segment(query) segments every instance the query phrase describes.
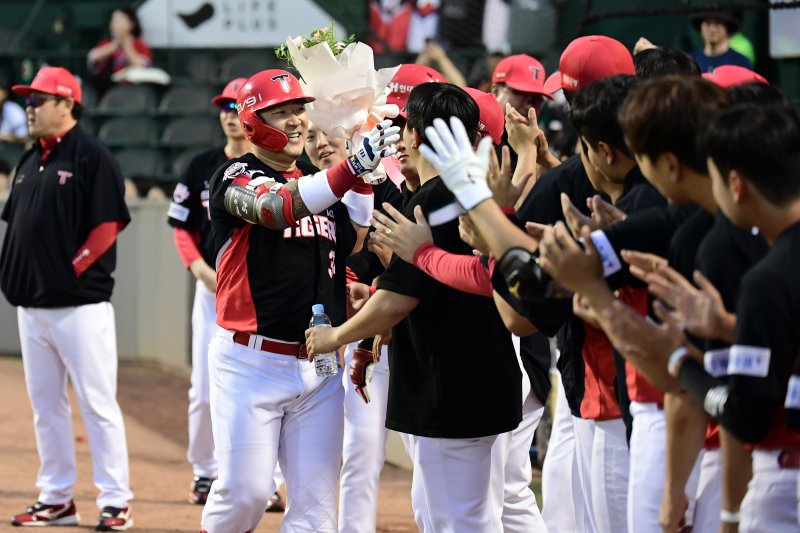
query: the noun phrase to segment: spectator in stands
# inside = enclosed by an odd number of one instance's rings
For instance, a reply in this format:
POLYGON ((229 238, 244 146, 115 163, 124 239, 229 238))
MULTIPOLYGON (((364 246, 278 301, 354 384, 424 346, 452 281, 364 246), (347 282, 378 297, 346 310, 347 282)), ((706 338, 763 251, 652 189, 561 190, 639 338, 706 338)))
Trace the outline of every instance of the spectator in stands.
POLYGON ((150 67, 152 62, 152 53, 150 49, 141 38, 142 32, 138 18, 134 9, 130 7, 119 7, 112 14, 109 26, 110 37, 102 41, 89 51, 88 58, 89 71, 98 78, 108 84, 111 75, 130 66, 139 67, 150 67))
POLYGON ((27 125, 27 117, 23 108, 16 103, 8 99, 9 94, 7 85, 4 83, 0 85, 0 142, 22 142, 26 141, 28 136, 27 125))
POLYGON ((714 10, 701 13, 692 18, 692 23, 696 30, 699 31, 704 43, 704 47, 693 51, 692 55, 699 65, 702 72, 710 72, 715 68, 721 65, 735 65, 744 67, 752 70, 753 66, 750 60, 730 47, 730 38, 737 33, 740 23, 740 17, 732 10, 719 6, 714 10))

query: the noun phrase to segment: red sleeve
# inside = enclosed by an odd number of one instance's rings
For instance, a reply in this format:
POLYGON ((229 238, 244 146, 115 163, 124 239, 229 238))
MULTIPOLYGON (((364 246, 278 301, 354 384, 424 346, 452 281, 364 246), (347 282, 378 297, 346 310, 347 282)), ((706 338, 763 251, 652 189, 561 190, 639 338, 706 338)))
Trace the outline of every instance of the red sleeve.
POLYGON ((78 248, 78 250, 73 258, 73 268, 78 278, 99 258, 113 245, 119 232, 124 228, 125 222, 111 221, 101 223, 94 227, 90 232, 84 244, 78 248))
POLYGON ((492 288, 490 272, 482 265, 479 256, 458 255, 447 252, 431 243, 425 243, 416 250, 413 258, 414 264, 424 272, 438 281, 454 289, 464 292, 488 297, 492 297, 492 288))
POLYGON ((133 42, 135 50, 146 60, 146 66, 152 66, 152 52, 150 48, 146 45, 142 39, 136 38, 133 42))
POLYGON ((189 268, 192 263, 198 259, 202 258, 202 254, 199 250, 196 235, 186 229, 174 228, 174 243, 180 257, 186 268, 189 268))

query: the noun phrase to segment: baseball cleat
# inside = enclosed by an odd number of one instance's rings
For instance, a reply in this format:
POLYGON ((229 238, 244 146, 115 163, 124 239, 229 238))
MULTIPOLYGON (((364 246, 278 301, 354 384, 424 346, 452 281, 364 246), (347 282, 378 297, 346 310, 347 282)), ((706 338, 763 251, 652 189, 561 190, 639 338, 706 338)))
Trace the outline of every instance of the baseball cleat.
POLYGON ((79 521, 79 517, 73 500, 66 504, 56 505, 45 504, 38 501, 27 508, 25 512, 14 516, 11 523, 15 526, 32 526, 39 527, 61 525, 77 525, 79 521))
POLYGON ((192 485, 189 495, 189 502, 198 505, 203 505, 206 503, 214 478, 195 476, 192 485))
POLYGON ((128 529, 134 525, 129 507, 121 508, 107 506, 102 509, 99 521, 95 529, 97 531, 123 531, 128 529))
POLYGON ((265 512, 270 513, 281 513, 285 511, 285 506, 281 497, 279 493, 275 492, 273 496, 268 499, 267 506, 265 512))

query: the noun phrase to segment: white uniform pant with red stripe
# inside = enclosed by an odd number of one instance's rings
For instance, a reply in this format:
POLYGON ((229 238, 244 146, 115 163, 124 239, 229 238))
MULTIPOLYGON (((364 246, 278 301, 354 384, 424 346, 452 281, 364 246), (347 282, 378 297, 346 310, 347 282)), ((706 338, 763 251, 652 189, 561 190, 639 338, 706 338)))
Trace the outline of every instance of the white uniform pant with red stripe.
POLYGON ((627 523, 628 533, 660 533, 659 514, 665 484, 666 466, 666 420, 663 409, 655 403, 633 401, 630 405, 630 412, 633 418, 633 427, 630 444, 630 474, 628 486, 627 523))
POLYGON ((740 509, 741 518, 739 526, 739 533, 774 532, 795 532, 800 531, 798 524, 798 469, 780 467, 778 461, 781 450, 757 450, 753 450, 753 476, 748 485, 748 489, 740 509))
POLYGON ((280 532, 310 531, 333 532, 337 530, 336 500, 343 434, 343 392, 339 377, 317 377, 313 364, 290 356, 270 353, 233 343, 231 332, 219 329, 211 343, 209 354, 211 405, 214 437, 219 461, 219 477, 213 484, 203 512, 202 527, 209 533, 241 533, 255 530, 263 516, 265 504, 274 489, 273 473, 278 460, 286 480, 287 507, 280 532))
POLYGON ((117 376, 117 354, 114 309, 109 301, 73 307, 47 309, 18 307, 18 321, 26 384, 34 418, 34 427, 41 466, 37 478, 37 486, 41 491, 37 500, 50 504, 64 504, 72 499, 76 473, 75 451, 69 399, 67 393, 67 380, 71 384, 86 427, 91 454, 94 483, 100 491, 96 501, 98 506, 126 507, 130 499, 128 457, 123 417, 116 398, 117 376))
MULTIPOLYGON (((375 533, 380 474, 385 460, 388 431, 385 426, 389 380, 388 349, 384 346, 369 386, 370 403, 366 403, 356 391, 346 370, 342 376, 342 384, 344 391, 344 440, 339 495, 339 533, 375 533)), ((357 343, 349 344, 345 352, 345 369, 348 369, 357 343)))

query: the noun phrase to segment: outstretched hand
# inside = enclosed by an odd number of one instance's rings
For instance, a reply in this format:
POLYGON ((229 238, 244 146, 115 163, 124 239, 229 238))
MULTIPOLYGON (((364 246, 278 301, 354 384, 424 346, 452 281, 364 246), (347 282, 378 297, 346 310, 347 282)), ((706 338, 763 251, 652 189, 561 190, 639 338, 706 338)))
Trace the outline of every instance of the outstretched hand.
POLYGON ((433 240, 430 228, 420 206, 415 206, 414 213, 416 223, 409 220, 399 211, 389 204, 384 202, 383 207, 386 211, 385 215, 376 210, 373 214, 372 226, 376 229, 370 238, 389 249, 406 262, 413 263, 413 256, 419 246, 433 240))
POLYGON ((472 147, 472 143, 461 120, 456 117, 450 117, 450 125, 440 118, 434 119, 433 126, 425 128, 425 135, 430 145, 422 144, 419 149, 421 154, 434 166, 442 180, 464 209, 468 211, 480 203, 492 197, 492 193, 488 185, 487 180, 492 142, 491 138, 487 137, 481 140, 475 152, 472 147))

